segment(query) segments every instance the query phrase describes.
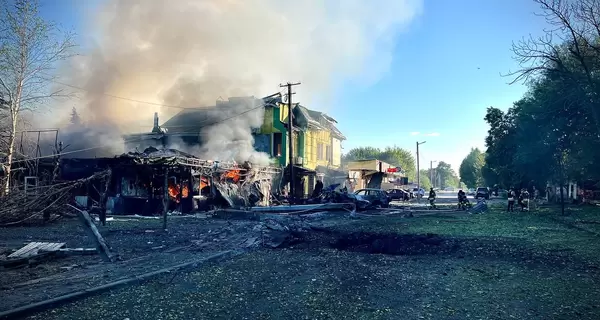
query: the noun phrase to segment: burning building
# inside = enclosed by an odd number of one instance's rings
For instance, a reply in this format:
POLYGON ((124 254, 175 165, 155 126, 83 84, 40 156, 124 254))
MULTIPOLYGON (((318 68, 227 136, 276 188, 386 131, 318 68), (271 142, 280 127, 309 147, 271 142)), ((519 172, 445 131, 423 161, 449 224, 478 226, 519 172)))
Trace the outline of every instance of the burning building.
POLYGON ((171 212, 187 213, 192 211, 209 209, 215 207, 230 207, 239 208, 269 205, 273 186, 278 184, 281 174, 277 168, 252 166, 248 163, 242 164, 203 160, 189 154, 171 149, 158 149, 151 147, 141 152, 132 152, 110 158, 68 158, 60 159, 57 164, 56 159, 45 159, 40 165, 40 176, 36 177, 41 185, 63 181, 73 181, 86 178, 103 171, 110 172, 101 179, 94 180, 74 190, 72 195, 79 206, 90 209, 97 208, 113 214, 131 214, 150 215, 171 212), (55 179, 49 178, 56 171, 55 179))

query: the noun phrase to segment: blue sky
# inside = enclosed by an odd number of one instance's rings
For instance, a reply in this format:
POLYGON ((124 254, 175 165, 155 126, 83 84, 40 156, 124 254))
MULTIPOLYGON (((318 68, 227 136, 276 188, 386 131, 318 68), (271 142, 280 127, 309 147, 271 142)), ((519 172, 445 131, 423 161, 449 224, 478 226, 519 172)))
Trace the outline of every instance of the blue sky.
MULTIPOLYGON (((415 141, 427 141, 420 149, 422 168, 429 167, 429 160, 448 161, 458 172, 458 166, 471 147, 483 148, 487 127, 483 119, 487 106, 493 106, 505 109, 524 94, 526 88, 521 84, 508 85, 509 78, 499 76, 518 67, 512 59, 510 50, 512 42, 530 34, 539 36, 545 26, 543 20, 532 13, 539 10, 531 0, 425 0, 421 14, 415 18, 405 31, 397 35, 393 64, 387 73, 377 82, 367 87, 351 83, 340 85, 333 101, 333 106, 326 111, 339 121, 339 127, 348 139, 343 146, 345 151, 358 146, 369 146, 382 147, 396 145, 415 153, 415 141), (434 132, 437 136, 425 136, 434 132)), ((84 35, 83 20, 99 0, 64 0, 48 2, 44 1, 44 15, 84 35)))
POLYGON ((425 2, 424 9, 404 34, 398 35, 393 64, 386 76, 370 88, 347 87, 340 96, 339 105, 344 107, 332 111, 341 129, 349 138, 343 146, 346 151, 354 147, 370 145, 382 148, 389 145, 396 145, 415 152, 417 140, 427 142, 420 147, 421 167, 429 167, 431 161, 447 161, 458 171, 459 164, 472 147, 484 148, 484 139, 488 128, 483 119, 487 107, 492 106, 506 109, 522 96, 527 89, 521 84, 507 85, 510 79, 499 76, 519 66, 512 60, 511 44, 524 36, 542 34, 544 21, 532 13, 538 9, 532 1, 524 0, 430 0, 425 2), (428 133, 439 133, 439 136, 423 136, 428 133), (414 132, 422 133, 415 136, 414 132))

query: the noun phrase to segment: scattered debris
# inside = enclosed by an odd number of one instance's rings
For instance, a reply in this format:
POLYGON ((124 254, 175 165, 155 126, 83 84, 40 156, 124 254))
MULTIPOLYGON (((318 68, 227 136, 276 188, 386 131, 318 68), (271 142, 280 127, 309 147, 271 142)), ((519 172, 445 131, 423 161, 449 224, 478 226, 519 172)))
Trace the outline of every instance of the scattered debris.
POLYGON ((80 210, 74 206, 68 205, 69 206, 77 211, 80 220, 84 226, 84 228, 90 237, 96 242, 97 250, 100 255, 105 261, 110 262, 115 261, 104 239, 93 222, 88 212, 80 210))
POLYGON ((38 255, 40 251, 47 252, 52 252, 57 251, 67 245, 64 243, 58 243, 36 242, 31 242, 26 245, 20 249, 13 253, 8 256, 8 259, 23 259, 32 257, 38 255))
POLYGON ((2 203, 0 210, 0 226, 14 226, 28 222, 39 221, 50 221, 52 217, 60 217, 65 215, 64 205, 70 201, 70 195, 73 190, 90 181, 101 178, 107 174, 107 172, 99 172, 88 177, 73 181, 54 183, 27 188, 27 190, 12 190, 6 195, 0 197, 0 203, 2 203))
POLYGON ((67 255, 94 255, 98 253, 97 249, 93 248, 65 248, 58 250, 57 253, 67 255))
MULTIPOLYGON (((105 221, 107 222, 110 221, 114 221, 114 217, 107 217, 105 221)), ((96 222, 101 222, 101 219, 100 218, 96 216, 94 219, 96 222)))

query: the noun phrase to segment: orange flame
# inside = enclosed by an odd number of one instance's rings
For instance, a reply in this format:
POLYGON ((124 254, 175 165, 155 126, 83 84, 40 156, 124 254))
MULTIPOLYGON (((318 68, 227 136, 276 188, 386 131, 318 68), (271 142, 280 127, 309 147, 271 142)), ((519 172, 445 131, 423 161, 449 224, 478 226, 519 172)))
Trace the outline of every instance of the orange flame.
POLYGON ((239 169, 232 169, 234 170, 230 170, 223 174, 223 178, 233 180, 234 183, 237 183, 240 179, 241 178, 239 169))
POLYGON ((171 199, 178 203, 180 202, 181 198, 187 198, 189 195, 189 189, 187 185, 185 184, 184 183, 183 188, 180 193, 180 187, 174 184, 169 184, 168 188, 168 192, 171 199))
POLYGON ((201 190, 205 187, 208 186, 208 179, 205 178, 201 178, 200 184, 199 186, 199 190, 201 190))

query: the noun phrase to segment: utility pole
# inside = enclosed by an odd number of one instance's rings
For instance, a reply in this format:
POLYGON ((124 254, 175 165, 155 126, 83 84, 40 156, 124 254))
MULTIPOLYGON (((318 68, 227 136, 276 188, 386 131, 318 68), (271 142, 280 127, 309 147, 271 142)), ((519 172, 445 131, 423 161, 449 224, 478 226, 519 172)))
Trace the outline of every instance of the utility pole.
POLYGON ((300 85, 300 82, 292 83, 288 82, 288 83, 284 85, 280 85, 280 87, 287 87, 288 109, 288 144, 289 170, 290 178, 289 184, 290 182, 289 195, 290 201, 295 196, 294 189, 294 172, 293 167, 294 163, 293 158, 293 128, 292 95, 293 95, 292 91, 292 87, 296 85, 300 85))
POLYGON ((417 171, 416 175, 417 179, 417 191, 418 193, 417 198, 417 202, 420 202, 420 175, 419 156, 419 145, 426 143, 426 141, 420 142, 417 141, 416 144, 416 159, 417 171))
POLYGON ((430 161, 430 180, 432 184, 432 187, 435 187, 435 182, 433 178, 433 163, 438 161, 430 161))

